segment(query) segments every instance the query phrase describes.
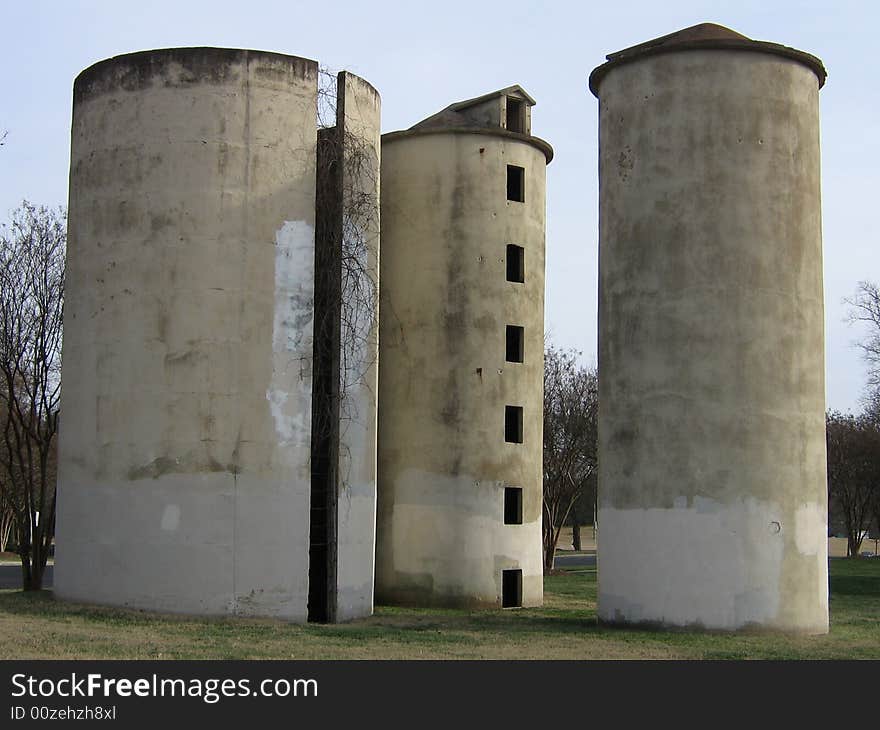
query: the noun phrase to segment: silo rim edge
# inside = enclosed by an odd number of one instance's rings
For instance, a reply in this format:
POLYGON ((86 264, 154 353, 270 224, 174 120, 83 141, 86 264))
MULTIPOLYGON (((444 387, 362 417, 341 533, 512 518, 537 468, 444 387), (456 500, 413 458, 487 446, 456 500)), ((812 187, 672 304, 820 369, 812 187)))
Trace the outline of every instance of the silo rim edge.
POLYGON ((827 71, 821 59, 809 53, 790 47, 770 42, 741 39, 710 39, 682 42, 673 44, 650 47, 633 54, 624 56, 616 56, 595 68, 589 76, 589 90, 599 99, 599 85, 608 72, 614 68, 649 57, 665 54, 697 50, 737 50, 764 53, 780 56, 798 62, 812 70, 817 76, 819 88, 823 87, 827 78, 827 71))
POLYGON ((544 153, 547 165, 551 162, 554 156, 553 148, 548 142, 538 137, 510 131, 502 128, 470 127, 439 127, 435 128, 418 128, 389 132, 382 135, 381 140, 383 144, 405 138, 428 135, 447 134, 474 134, 504 138, 529 144, 544 153))
POLYGON ((318 61, 308 58, 279 52, 256 49, 237 48, 210 46, 179 46, 140 50, 119 54, 96 61, 81 71, 75 78, 73 86, 75 100, 80 97, 79 89, 94 78, 103 70, 117 64, 162 55, 169 56, 200 53, 212 53, 229 57, 231 59, 242 55, 274 58, 284 60, 292 60, 314 68, 316 73, 319 66, 318 61))

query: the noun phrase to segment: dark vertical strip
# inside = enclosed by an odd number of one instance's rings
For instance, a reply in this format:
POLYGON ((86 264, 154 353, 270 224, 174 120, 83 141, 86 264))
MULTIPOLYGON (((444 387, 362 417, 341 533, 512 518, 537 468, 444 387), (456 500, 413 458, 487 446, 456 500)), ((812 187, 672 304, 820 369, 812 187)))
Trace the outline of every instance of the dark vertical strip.
POLYGON ((308 621, 334 622, 336 613, 336 585, 337 491, 339 463, 339 414, 341 311, 342 175, 342 135, 338 126, 318 131, 316 190, 315 275, 311 471, 310 541, 308 621))

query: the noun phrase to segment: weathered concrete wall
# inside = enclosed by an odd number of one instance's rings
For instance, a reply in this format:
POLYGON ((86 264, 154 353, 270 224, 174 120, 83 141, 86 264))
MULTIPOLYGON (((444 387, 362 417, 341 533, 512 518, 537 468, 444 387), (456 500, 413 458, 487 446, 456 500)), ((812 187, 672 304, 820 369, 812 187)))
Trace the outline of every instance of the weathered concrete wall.
POLYGON ((600 86, 600 303, 599 615, 602 620, 731 630, 750 627, 821 633, 828 628, 824 409, 823 306, 817 74, 806 65, 770 53, 715 49, 660 54, 611 67, 600 86))
POLYGON ((57 544, 56 593, 63 598, 184 612, 274 615, 295 620, 305 620, 308 575, 309 469, 315 197, 316 63, 304 59, 261 52, 198 48, 151 51, 109 59, 82 72, 74 89, 57 544))
POLYGON ((527 142, 503 135, 443 131, 436 133, 395 133, 382 139, 382 230, 379 404, 379 497, 377 527, 376 601, 428 605, 500 605, 503 569, 522 568, 523 606, 542 603, 541 492, 544 251, 546 162, 544 152, 527 142), (523 525, 503 525, 503 487, 523 487, 523 525), (509 324, 525 327, 524 363, 505 362, 505 327, 509 324), (523 444, 505 443, 504 405, 524 406, 523 444), (507 282, 505 262, 507 243, 525 247, 525 283, 507 282), (506 196, 506 164, 525 167, 526 202, 509 202, 506 196))
POLYGON ((480 127, 503 127, 504 123, 504 99, 499 96, 494 96, 480 103, 468 107, 460 112, 475 126, 480 127))
POLYGON ((340 621, 371 614, 373 607, 376 508, 376 461, 378 370, 379 198, 381 135, 379 94, 368 82, 344 71, 339 77, 337 104, 337 126, 342 132, 342 234, 343 262, 341 324, 341 373, 337 514, 336 619, 340 621))

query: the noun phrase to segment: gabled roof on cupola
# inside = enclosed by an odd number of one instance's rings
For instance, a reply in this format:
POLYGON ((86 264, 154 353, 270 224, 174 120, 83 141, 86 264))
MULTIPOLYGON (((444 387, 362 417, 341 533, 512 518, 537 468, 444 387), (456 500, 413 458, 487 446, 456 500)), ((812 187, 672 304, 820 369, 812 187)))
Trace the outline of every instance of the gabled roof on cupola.
POLYGON ((442 110, 410 127, 411 130, 438 127, 458 127, 468 122, 467 116, 461 112, 490 100, 504 96, 515 96, 520 98, 529 106, 536 106, 536 102, 519 84, 511 86, 476 97, 451 104, 442 110))

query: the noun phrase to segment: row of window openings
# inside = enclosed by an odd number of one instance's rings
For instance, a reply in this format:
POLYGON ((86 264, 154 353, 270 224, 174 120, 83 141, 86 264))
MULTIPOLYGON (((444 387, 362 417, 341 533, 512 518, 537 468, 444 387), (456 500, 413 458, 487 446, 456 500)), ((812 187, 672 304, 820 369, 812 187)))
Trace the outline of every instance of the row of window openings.
MULTIPOLYGON (((518 569, 502 570, 502 608, 522 606, 522 570, 518 569)), ((522 525, 522 487, 505 487, 503 509, 504 525, 522 525)), ((505 406, 505 442, 523 443, 523 408, 518 406, 505 406)), ((510 243, 507 247, 506 265, 507 281, 524 283, 524 248, 510 243)), ((524 348, 524 327, 509 325, 506 328, 506 360, 510 362, 523 362, 524 348)), ((507 165, 507 199, 516 202, 525 202, 525 168, 512 165, 507 165)), ((508 98, 508 129, 523 131, 511 124, 513 114, 508 98)))

